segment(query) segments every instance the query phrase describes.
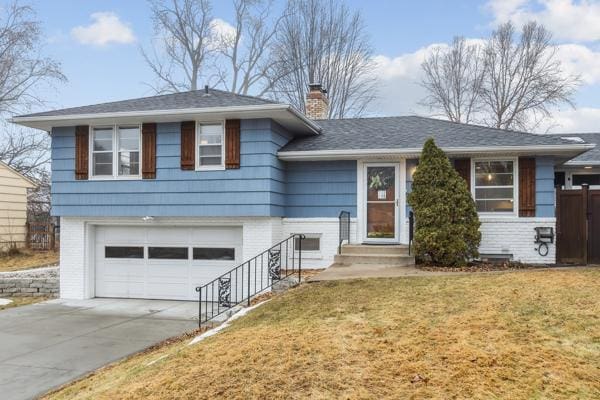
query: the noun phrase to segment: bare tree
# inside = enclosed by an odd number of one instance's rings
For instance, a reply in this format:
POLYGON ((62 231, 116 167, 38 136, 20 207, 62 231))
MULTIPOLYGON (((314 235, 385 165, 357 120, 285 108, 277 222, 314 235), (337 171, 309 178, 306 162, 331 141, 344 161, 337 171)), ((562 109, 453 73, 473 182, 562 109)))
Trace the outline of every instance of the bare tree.
POLYGON ((542 26, 532 22, 523 27, 518 39, 513 25, 509 23, 499 26, 484 46, 467 45, 462 38, 456 39, 447 51, 440 49, 427 58, 422 67, 425 75, 422 83, 429 95, 422 101, 433 109, 441 111, 449 120, 460 122, 475 122, 494 127, 505 129, 535 130, 543 120, 551 115, 551 109, 564 103, 573 107, 572 97, 579 83, 579 77, 565 74, 556 55, 556 49, 551 42, 551 34, 542 26))
POLYGON ((273 17, 273 0, 234 0, 235 20, 234 30, 222 32, 218 35, 219 41, 219 51, 225 61, 225 66, 220 70, 221 82, 228 91, 247 95, 252 91, 254 95, 262 96, 272 90, 274 86, 281 77, 282 69, 275 68, 276 61, 271 57, 273 42, 281 17, 273 17))
POLYGON ((301 110, 305 110, 305 96, 309 83, 321 83, 329 91, 329 118, 340 118, 362 115, 375 96, 376 79, 372 74, 372 48, 366 34, 363 19, 359 12, 351 12, 347 5, 340 0, 290 0, 278 29, 275 52, 280 79, 275 83, 273 93, 275 97, 283 99, 301 110))
POLYGON ((54 60, 40 56, 41 39, 41 27, 39 22, 35 20, 35 14, 31 6, 23 5, 16 1, 3 8, 0 18, 0 113, 21 111, 31 105, 42 103, 35 90, 43 83, 48 84, 67 80, 61 71, 60 64, 54 60))
POLYGON ((437 48, 426 59, 422 64, 422 68, 425 75, 420 84, 428 91, 428 95, 421 103, 427 105, 430 109, 441 110, 448 119, 455 122, 469 123, 473 121, 476 113, 481 110, 481 91, 485 70, 481 54, 481 47, 476 44, 468 44, 464 37, 455 37, 449 49, 437 48))
POLYGON ((150 0, 152 10, 155 32, 158 38, 150 52, 141 49, 144 58, 156 77, 157 83, 153 87, 157 93, 176 92, 198 89, 200 79, 204 76, 207 65, 216 51, 216 47, 212 27, 212 8, 209 0, 150 0))
POLYGON ((523 27, 519 39, 515 39, 515 29, 513 24, 509 22, 500 26, 492 35, 484 51, 484 61, 487 73, 482 88, 482 101, 485 107, 484 123, 498 128, 532 130, 544 119, 551 115, 551 108, 564 103, 573 106, 572 97, 579 83, 579 77, 567 76, 562 69, 560 61, 556 58, 556 49, 551 43, 552 36, 548 30, 534 22, 530 22, 523 27))
POLYGON ((46 174, 50 160, 50 140, 48 135, 44 132, 20 128, 4 123, 0 124, 1 132, 0 137, 0 160, 24 175, 37 180, 46 174))

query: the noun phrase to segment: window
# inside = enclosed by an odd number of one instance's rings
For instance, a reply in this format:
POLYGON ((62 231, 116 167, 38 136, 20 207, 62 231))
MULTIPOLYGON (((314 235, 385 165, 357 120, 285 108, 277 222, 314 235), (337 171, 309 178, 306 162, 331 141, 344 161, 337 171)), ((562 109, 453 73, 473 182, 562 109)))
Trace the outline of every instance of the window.
POLYGON ((224 169, 224 145, 223 147, 224 135, 223 124, 197 124, 197 169, 224 169))
POLYGON ((235 260, 235 248, 193 248, 193 260, 221 260, 226 261, 235 260))
POLYGON ((92 127, 92 145, 91 150, 92 176, 104 178, 129 177, 140 177, 140 156, 141 138, 139 126, 118 126, 92 127))
POLYGON ((572 185, 576 186, 580 186, 583 184, 587 184, 591 186, 595 186, 600 185, 600 174, 572 174, 572 185))
POLYGON ((105 246, 105 258, 117 258, 140 259, 144 258, 144 247, 128 246, 105 246))
MULTIPOLYGON (((308 235, 304 235, 307 236, 302 241, 301 246, 301 250, 304 251, 320 251, 320 237, 315 236, 309 237, 308 235)), ((295 238, 294 246, 295 246, 296 251, 300 249, 300 238, 295 238)))
POLYGON ((484 213, 495 212, 514 213, 515 188, 514 183, 514 161, 495 161, 476 161, 473 163, 474 167, 474 194, 477 210, 484 213))
POLYGON ((135 175, 139 175, 140 133, 139 126, 118 126, 118 141, 119 145, 118 152, 118 161, 119 159, 118 172, 118 176, 135 175))
POLYGON ((104 127, 102 128, 93 128, 93 147, 92 151, 93 173, 94 176, 113 176, 113 127, 104 127))
POLYGON ((149 259, 160 259, 183 260, 188 260, 188 247, 148 247, 148 255, 149 259))

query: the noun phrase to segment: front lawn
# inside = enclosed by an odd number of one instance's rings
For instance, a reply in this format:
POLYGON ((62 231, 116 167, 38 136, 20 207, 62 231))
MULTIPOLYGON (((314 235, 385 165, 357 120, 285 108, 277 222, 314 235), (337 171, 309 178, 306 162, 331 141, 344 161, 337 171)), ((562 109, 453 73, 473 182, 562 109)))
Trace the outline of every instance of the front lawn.
POLYGON ((59 260, 59 253, 54 251, 45 251, 35 252, 26 250, 22 250, 22 254, 12 255, 6 255, 0 256, 0 272, 7 272, 33 268, 43 267, 57 264, 59 260))
POLYGON ((234 323, 225 331, 194 346, 179 342, 153 350, 100 370, 95 374, 45 397, 49 399, 240 399, 257 398, 280 399, 379 398, 402 399, 407 398, 551 399, 600 397, 600 269, 574 269, 449 276, 358 280, 307 284, 279 296, 234 323))

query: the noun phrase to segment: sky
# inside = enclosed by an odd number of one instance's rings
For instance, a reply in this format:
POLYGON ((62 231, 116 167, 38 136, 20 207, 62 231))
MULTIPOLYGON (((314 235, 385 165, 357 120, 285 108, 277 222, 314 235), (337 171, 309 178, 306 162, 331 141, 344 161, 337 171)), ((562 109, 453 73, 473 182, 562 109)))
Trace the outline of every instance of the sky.
MULTIPOLYGON (((582 84, 575 98, 576 109, 565 106, 553 111, 553 118, 539 128, 542 132, 600 132, 600 0, 484 0, 420 1, 388 0, 345 0, 350 7, 361 11, 374 49, 375 72, 380 79, 376 102, 368 109, 371 115, 403 115, 410 114, 431 115, 431 111, 418 104, 425 94, 418 83, 422 76, 420 64, 434 46, 448 44, 456 34, 472 39, 485 38, 498 24, 510 20, 519 25, 531 20, 542 23, 553 33, 558 55, 566 72, 581 75, 582 84)), ((48 102, 46 108, 61 108, 152 95, 153 91, 148 84, 154 80, 140 53, 140 47, 148 48, 154 36, 149 4, 144 0, 29 0, 42 24, 44 43, 43 53, 60 62, 69 81, 50 90, 40 88, 48 102)), ((232 24, 231 0, 213 0, 213 15, 232 24)), ((7 4, 7 0, 0 0, 0 4, 7 4)), ((275 0, 281 7, 283 0, 275 0)))

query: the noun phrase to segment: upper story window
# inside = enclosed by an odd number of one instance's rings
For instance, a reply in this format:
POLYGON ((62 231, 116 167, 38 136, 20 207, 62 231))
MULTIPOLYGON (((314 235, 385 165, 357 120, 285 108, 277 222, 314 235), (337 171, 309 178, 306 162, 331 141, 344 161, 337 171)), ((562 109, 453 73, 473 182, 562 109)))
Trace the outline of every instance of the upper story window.
POLYGON ((512 160, 483 160, 479 161, 475 160, 473 163, 474 169, 474 196, 478 212, 487 213, 515 213, 515 179, 514 174, 515 162, 512 160))
POLYGON ((117 125, 115 126, 109 126, 93 127, 91 133, 92 138, 91 143, 91 157, 90 157, 92 176, 100 178, 140 177, 140 154, 141 140, 140 127, 137 125, 117 125))
POLYGON ((224 133, 223 124, 219 123, 203 124, 198 123, 196 128, 197 140, 196 168, 199 170, 216 170, 225 168, 224 161, 224 133))

